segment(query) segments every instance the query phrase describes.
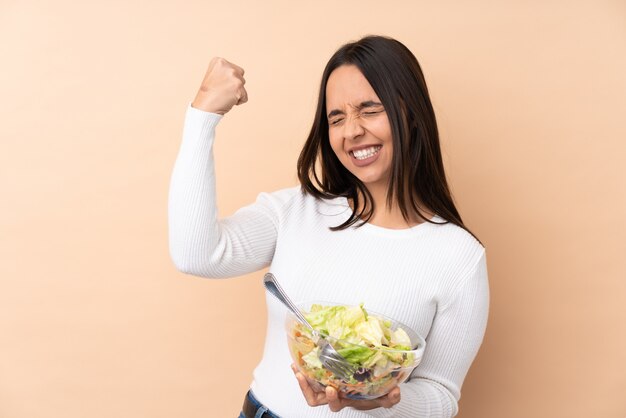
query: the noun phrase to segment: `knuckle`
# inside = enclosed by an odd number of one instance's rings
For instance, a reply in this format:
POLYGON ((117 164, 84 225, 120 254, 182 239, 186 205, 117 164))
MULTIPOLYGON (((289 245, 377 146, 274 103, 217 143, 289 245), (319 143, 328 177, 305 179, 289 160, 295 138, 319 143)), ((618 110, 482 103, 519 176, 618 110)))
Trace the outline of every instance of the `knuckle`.
POLYGON ((340 405, 330 404, 329 403, 329 408, 330 408, 332 412, 338 412, 343 408, 340 405))

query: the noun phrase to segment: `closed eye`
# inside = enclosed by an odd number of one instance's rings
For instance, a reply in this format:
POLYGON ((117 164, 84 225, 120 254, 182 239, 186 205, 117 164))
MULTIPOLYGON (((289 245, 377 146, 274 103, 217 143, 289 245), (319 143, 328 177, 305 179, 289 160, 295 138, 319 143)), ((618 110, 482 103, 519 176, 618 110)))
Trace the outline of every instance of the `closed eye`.
MULTIPOLYGON (((379 110, 377 111, 363 112, 364 115, 372 115, 384 112, 384 110, 379 110)), ((341 119, 337 119, 331 122, 330 121, 330 125, 335 125, 344 120, 342 119, 344 118, 339 118, 341 119)))

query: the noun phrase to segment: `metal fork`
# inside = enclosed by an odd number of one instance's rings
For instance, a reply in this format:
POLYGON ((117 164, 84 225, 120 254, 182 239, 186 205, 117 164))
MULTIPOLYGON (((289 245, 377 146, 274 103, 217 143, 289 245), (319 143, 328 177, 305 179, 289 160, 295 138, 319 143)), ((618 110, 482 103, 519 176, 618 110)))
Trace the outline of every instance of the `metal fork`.
POLYGON ((310 329, 313 336, 313 340, 321 350, 319 358, 323 366, 337 377, 343 380, 349 380, 353 375, 357 369, 357 367, 348 362, 331 344, 320 332, 316 331, 279 285, 275 277, 271 272, 264 275, 264 287, 287 307, 296 317, 299 321, 310 329))

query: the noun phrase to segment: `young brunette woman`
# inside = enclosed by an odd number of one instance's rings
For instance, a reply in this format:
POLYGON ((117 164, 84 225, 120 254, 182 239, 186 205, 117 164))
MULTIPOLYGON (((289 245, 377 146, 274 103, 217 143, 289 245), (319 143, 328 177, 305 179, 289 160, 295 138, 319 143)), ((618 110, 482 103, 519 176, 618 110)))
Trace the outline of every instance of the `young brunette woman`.
MULTIPOLYGON (((181 272, 209 278, 229 278, 268 268, 280 281, 285 291, 296 301, 321 300, 353 305, 363 302, 366 307, 406 324, 426 338, 424 358, 408 380, 380 399, 368 400, 346 399, 331 387, 316 393, 292 364, 284 329, 286 309, 272 296, 267 295, 268 323, 263 357, 254 372, 241 417, 321 418, 326 417, 362 418, 369 417, 451 417, 457 415, 462 383, 481 344, 487 323, 489 295, 485 248, 463 222, 453 202, 444 171, 436 121, 423 74, 415 56, 401 42, 385 36, 368 36, 341 46, 330 59, 323 73, 314 121, 297 163, 299 185, 271 192, 261 192, 255 201, 225 218, 218 217, 213 148, 217 123, 235 106, 248 102, 243 69, 221 57, 212 58, 198 93, 187 108, 182 141, 171 179, 169 205, 170 251, 174 263, 181 272)), ((223 138, 245 147, 247 141, 265 140, 268 154, 274 149, 269 139, 255 137, 253 130, 244 138, 223 138)), ((276 113, 269 109, 267 116, 279 123, 289 110, 282 107, 276 113)))

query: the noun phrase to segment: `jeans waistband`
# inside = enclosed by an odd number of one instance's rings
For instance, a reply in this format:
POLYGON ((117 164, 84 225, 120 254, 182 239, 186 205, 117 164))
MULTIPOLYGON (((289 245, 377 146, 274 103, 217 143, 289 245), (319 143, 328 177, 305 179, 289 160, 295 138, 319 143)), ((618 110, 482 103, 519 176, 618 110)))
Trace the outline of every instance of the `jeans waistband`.
POLYGON ((249 402, 254 408, 245 408, 245 401, 244 404, 244 415, 247 414, 245 418, 282 418, 271 411, 256 398, 251 390, 249 390, 246 395, 246 397, 249 402), (252 411, 253 409, 255 414, 250 417, 248 416, 252 411))

